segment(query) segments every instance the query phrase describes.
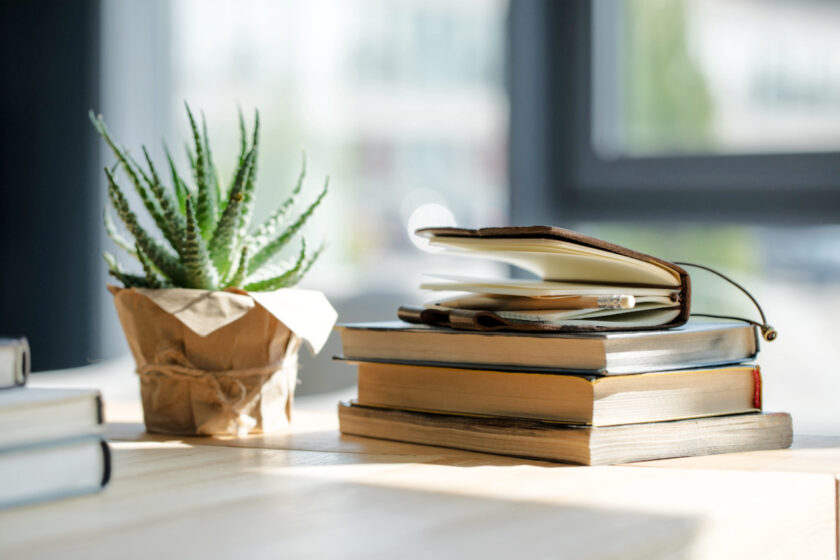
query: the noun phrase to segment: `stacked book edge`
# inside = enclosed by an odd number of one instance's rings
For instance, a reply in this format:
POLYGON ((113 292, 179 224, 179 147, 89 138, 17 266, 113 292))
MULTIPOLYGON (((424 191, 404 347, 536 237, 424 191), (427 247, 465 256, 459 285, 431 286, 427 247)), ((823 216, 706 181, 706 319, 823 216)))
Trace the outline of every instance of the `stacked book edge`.
POLYGON ((661 458, 788 447, 792 438, 791 417, 784 413, 762 413, 760 368, 751 363, 759 350, 754 327, 741 323, 693 323, 662 331, 571 334, 461 331, 395 322, 346 325, 341 328, 345 359, 358 364, 359 391, 357 400, 339 405, 340 430, 346 434, 475 451, 589 465, 618 463, 661 458))
POLYGON ((785 413, 760 413, 731 415, 698 419, 621 425, 608 427, 577 426, 514 418, 480 418, 367 407, 353 403, 339 403, 339 417, 342 433, 405 442, 481 452, 587 465, 613 464, 664 458, 783 448, 788 447, 792 440, 791 417, 785 413))
POLYGON ((0 508, 8 507, 94 492, 104 487, 110 479, 111 469, 110 449, 103 435, 102 401, 99 392, 94 390, 38 388, 25 387, 28 371, 28 346, 21 345, 17 339, 4 339, 0 353, 0 371, 5 374, 0 385, 0 508), (25 347, 26 356, 19 356, 25 347))

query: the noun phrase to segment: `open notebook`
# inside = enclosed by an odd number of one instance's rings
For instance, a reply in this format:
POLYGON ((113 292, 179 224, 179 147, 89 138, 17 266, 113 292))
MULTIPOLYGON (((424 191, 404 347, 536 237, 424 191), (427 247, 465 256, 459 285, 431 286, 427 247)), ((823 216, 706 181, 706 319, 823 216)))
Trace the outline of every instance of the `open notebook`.
POLYGON ((455 297, 439 300, 422 308, 401 307, 399 316, 406 321, 480 330, 498 329, 580 331, 656 329, 681 325, 689 318, 690 282, 688 274, 677 265, 569 230, 546 226, 487 228, 475 230, 455 228, 429 228, 418 230, 417 234, 428 238, 431 244, 455 255, 495 260, 517 266, 538 276, 541 280, 475 278, 463 276, 435 276, 421 285, 422 289, 463 293, 455 297))

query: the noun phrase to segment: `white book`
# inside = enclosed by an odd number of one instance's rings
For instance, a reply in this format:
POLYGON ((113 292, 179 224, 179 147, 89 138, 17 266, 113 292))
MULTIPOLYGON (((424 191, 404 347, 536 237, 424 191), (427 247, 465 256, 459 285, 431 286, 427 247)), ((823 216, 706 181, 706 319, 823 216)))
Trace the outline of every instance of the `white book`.
POLYGON ((36 443, 101 433, 103 424, 102 403, 100 393, 94 390, 39 388, 20 387, 0 391, 0 449, 36 444, 36 443))
POLYGON ((0 508, 78 495, 97 491, 106 485, 110 477, 111 467, 110 452, 107 444, 100 436, 91 435, 4 449, 0 452, 0 508))
POLYGON ((6 338, 0 337, 0 389, 25 385, 30 369, 30 349, 26 338, 6 338))

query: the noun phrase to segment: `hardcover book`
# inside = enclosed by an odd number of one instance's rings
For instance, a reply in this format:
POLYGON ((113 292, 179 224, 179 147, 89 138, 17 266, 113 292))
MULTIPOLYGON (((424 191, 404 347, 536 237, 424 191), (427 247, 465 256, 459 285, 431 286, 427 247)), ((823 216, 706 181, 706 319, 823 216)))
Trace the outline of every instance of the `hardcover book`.
POLYGON ((30 350, 27 339, 22 337, 18 338, 8 338, 0 337, 0 389, 15 387, 25 385, 27 379, 29 374, 31 365, 30 350))
POLYGON ((754 359, 759 349, 755 328, 748 323, 693 320, 682 326, 668 330, 650 331, 583 333, 513 332, 496 331, 478 332, 397 322, 352 323, 338 326, 342 340, 344 358, 356 361, 373 361, 520 371, 524 370, 609 375, 675 370, 738 363, 754 359))
POLYGON ((679 265, 573 231, 546 226, 471 229, 451 228, 429 228, 418 230, 417 234, 429 239, 431 245, 457 256, 491 259, 516 266, 535 274, 539 280, 469 278, 446 276, 420 285, 423 289, 467 292, 460 296, 435 302, 423 308, 401 307, 399 315, 402 320, 474 330, 508 329, 544 331, 584 331, 661 329, 682 325, 688 320, 690 308, 690 277, 679 265))
POLYGON ((603 427, 577 426, 521 419, 497 418, 478 418, 367 407, 349 403, 339 403, 340 431, 345 434, 528 458, 588 465, 613 464, 667 458, 785 448, 792 442, 792 425, 790 415, 783 413, 753 413, 696 419, 603 427))
POLYGON ((761 378, 758 366, 738 366, 604 377, 466 369, 375 363, 358 363, 358 404, 366 406, 456 414, 527 418, 597 426, 664 421, 761 411, 761 378))
POLYGON ((101 397, 99 391, 80 389, 59 389, 22 387, 0 391, 0 449, 22 445, 29 445, 42 441, 49 441, 86 434, 98 434, 102 432, 103 417, 101 397))
POLYGON ((0 449, 0 508, 8 507, 78 495, 97 491, 104 487, 110 479, 111 461, 109 446, 99 435, 90 435, 0 449))

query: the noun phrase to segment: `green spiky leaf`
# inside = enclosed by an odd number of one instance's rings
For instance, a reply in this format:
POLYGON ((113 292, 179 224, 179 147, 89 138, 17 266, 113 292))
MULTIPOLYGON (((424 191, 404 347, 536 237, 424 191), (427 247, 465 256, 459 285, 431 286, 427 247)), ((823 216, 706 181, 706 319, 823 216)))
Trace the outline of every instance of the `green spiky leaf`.
POLYGON ((212 234, 217 217, 217 196, 212 187, 208 175, 207 157, 196 121, 188 105, 185 104, 192 133, 195 152, 194 171, 197 190, 196 217, 202 236, 208 240, 212 234))
POLYGON ((178 210, 182 216, 186 216, 186 198, 191 194, 188 187, 181 178, 177 171, 177 169, 167 145, 164 143, 164 150, 168 163, 173 187, 178 205, 178 210))
POLYGON ((119 264, 116 260, 114 256, 107 252, 103 252, 103 256, 108 266, 108 273, 121 282, 127 288, 134 287, 149 288, 148 281, 145 276, 127 273, 119 264))
POLYGON ((246 180, 255 157, 255 153, 253 149, 247 155, 235 181, 223 214, 219 221, 210 243, 210 254, 214 265, 221 276, 225 277, 230 267, 232 257, 236 250, 234 245, 243 202, 246 180))
POLYGON ((289 280, 289 286, 298 284, 308 272, 323 252, 326 246, 326 244, 322 242, 318 249, 312 254, 308 256, 299 271, 289 280))
POLYGON ((271 291, 286 287, 293 285, 293 281, 306 262, 306 248, 305 241, 302 241, 301 249, 298 257, 293 266, 277 276, 252 281, 247 283, 244 288, 247 291, 271 291))
POLYGON ((154 266, 174 284, 179 284, 185 281, 184 268, 177 257, 152 237, 140 226, 136 215, 132 212, 124 195, 110 171, 106 167, 105 172, 109 186, 109 195, 113 206, 122 221, 137 243, 154 266))
POLYGON ((197 221, 197 218, 190 198, 186 202, 187 223, 184 244, 184 251, 182 256, 188 279, 185 287, 203 289, 215 289, 218 280, 217 273, 212 267, 209 255, 197 221))
POLYGON ((297 200, 302 188, 303 183, 307 170, 307 164, 306 153, 302 152, 301 168, 297 182, 289 197, 282 203, 280 207, 271 214, 256 230, 248 239, 248 242, 254 246, 257 251, 266 245, 284 223, 288 212, 297 200))
POLYGON ((106 207, 103 212, 103 220, 107 235, 117 246, 133 256, 137 256, 133 243, 119 233, 115 224, 106 207))
POLYGON ((177 251, 181 248, 185 225, 184 216, 177 210, 178 203, 172 193, 164 188, 161 182, 158 174, 153 162, 145 146, 142 147, 150 173, 150 178, 148 181, 148 185, 156 199, 165 220, 165 227, 160 228, 164 236, 177 251))
POLYGON ((153 266, 148 259, 139 246, 135 246, 136 255, 142 266, 148 287, 155 289, 165 288, 168 284, 159 278, 153 266))
POLYGON ((245 158, 248 152, 248 144, 247 131, 241 107, 238 107, 238 120, 240 136, 240 150, 237 161, 237 166, 231 178, 230 183, 228 188, 228 192, 233 192, 234 184, 244 163, 245 158))
POLYGON ((190 149, 189 144, 185 143, 185 151, 190 167, 194 176, 196 172, 196 166, 195 157, 190 149))
POLYGON ((205 115, 203 111, 201 112, 202 126, 202 137, 204 153, 206 154, 206 173, 209 186, 211 192, 211 196, 215 197, 216 208, 217 212, 222 212, 224 201, 224 195, 219 180, 218 173, 214 164, 209 139, 205 115))
POLYGON ((249 248, 247 245, 242 248, 239 259, 238 265, 233 275, 226 283, 226 287, 234 287, 241 288, 247 273, 249 258, 249 248))
POLYGON ((143 147, 145 168, 111 138, 102 118, 90 113, 91 122, 116 156, 117 162, 112 169, 105 169, 108 185, 108 194, 114 210, 133 240, 121 235, 107 210, 103 216, 106 232, 117 245, 139 260, 144 275, 126 273, 111 255, 104 255, 111 274, 127 286, 159 288, 173 286, 214 290, 229 287, 262 290, 276 289, 296 284, 316 261, 324 246, 309 256, 304 240, 297 260, 280 274, 270 273, 266 267, 299 232, 326 195, 328 183, 313 203, 295 218, 289 218, 290 211, 296 204, 306 172, 305 153, 298 180, 289 198, 250 236, 248 230, 255 202, 256 174, 260 126, 259 115, 256 111, 250 146, 245 120, 239 110, 240 144, 237 165, 229 188, 221 184, 213 159, 206 120, 203 113, 200 132, 191 110, 186 106, 193 146, 186 149, 195 181, 195 188, 182 179, 165 142, 164 149, 171 179, 171 189, 165 186, 147 150, 143 147), (125 193, 116 180, 116 173, 121 167, 124 171, 164 239, 157 239, 141 226, 138 217, 129 206, 125 193))
POLYGON ((241 106, 237 108, 239 129, 240 133, 240 144, 239 161, 243 160, 247 152, 247 132, 244 117, 241 106))
POLYGON ((322 201, 328 192, 329 178, 327 178, 323 190, 314 202, 291 224, 283 231, 273 239, 269 241, 260 249, 254 254, 249 265, 249 274, 252 274, 262 266, 268 262, 286 245, 308 220, 322 201))
MULTIPOLYGON (((257 161, 259 142, 259 133, 260 127, 259 112, 255 110, 255 121, 253 134, 251 151, 254 155, 253 160, 248 173, 245 186, 243 203, 238 226, 237 238, 241 241, 246 237, 253 213, 255 194, 255 186, 257 170, 257 161)), ((241 133, 245 134, 244 124, 241 133)))
POLYGON ((105 141, 121 165, 144 205, 158 227, 163 231, 167 228, 166 221, 155 199, 146 186, 150 181, 148 177, 130 155, 113 140, 101 116, 96 116, 90 110, 89 117, 95 129, 105 141))

